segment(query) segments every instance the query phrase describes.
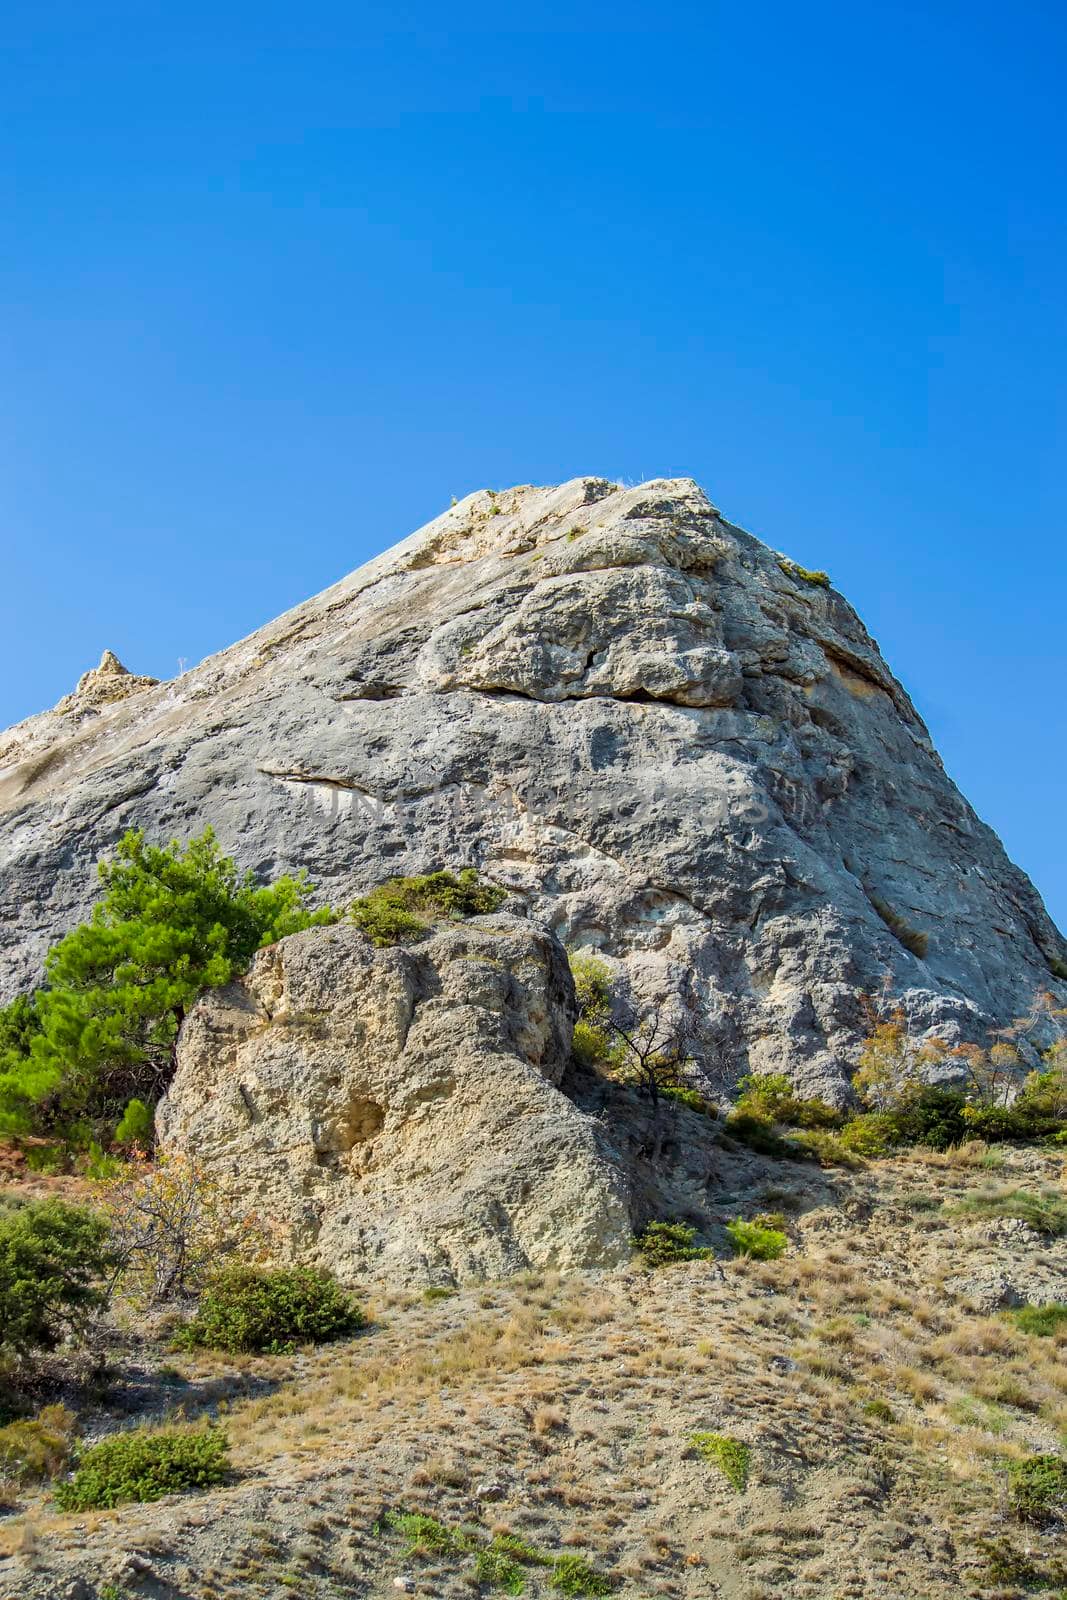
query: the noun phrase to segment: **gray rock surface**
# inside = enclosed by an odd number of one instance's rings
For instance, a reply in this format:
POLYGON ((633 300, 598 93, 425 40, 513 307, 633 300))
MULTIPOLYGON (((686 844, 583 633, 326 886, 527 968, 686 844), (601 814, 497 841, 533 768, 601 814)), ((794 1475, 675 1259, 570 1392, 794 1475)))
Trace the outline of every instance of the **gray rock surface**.
POLYGON ((189 836, 211 821, 225 847, 260 874, 305 867, 335 903, 395 872, 472 864, 514 891, 512 906, 621 963, 635 990, 706 1025, 729 1071, 788 1069, 803 1090, 841 1098, 863 1029, 858 996, 888 975, 920 1027, 972 1038, 1020 1013, 1040 986, 1067 993, 1049 974, 1066 952, 1033 887, 949 781, 921 720, 852 609, 836 591, 808 582, 769 548, 724 520, 691 480, 660 480, 629 488, 584 478, 556 487, 477 493, 328 591, 174 681, 94 705, 81 717, 57 707, 0 737, 0 993, 34 983, 46 945, 86 911, 95 889, 92 862, 133 824, 156 836, 189 836))
POLYGON ((563 949, 552 936, 522 918, 489 916, 444 929, 413 948, 379 950, 356 928, 343 925, 294 935, 259 953, 246 979, 203 997, 182 1029, 177 1075, 157 1115, 163 1146, 195 1155, 221 1187, 232 1216, 251 1215, 272 1229, 269 1244, 276 1259, 321 1262, 349 1281, 379 1278, 392 1284, 453 1282, 504 1276, 529 1268, 573 1269, 619 1265, 631 1255, 628 1188, 595 1120, 556 1088, 569 1061, 575 999, 563 949))

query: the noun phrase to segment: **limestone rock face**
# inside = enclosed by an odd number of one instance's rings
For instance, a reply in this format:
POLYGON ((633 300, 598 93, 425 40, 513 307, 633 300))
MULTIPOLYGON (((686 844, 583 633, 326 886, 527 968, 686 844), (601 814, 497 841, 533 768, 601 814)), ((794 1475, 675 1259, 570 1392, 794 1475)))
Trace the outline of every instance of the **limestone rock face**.
POLYGON ((235 1217, 249 1212, 273 1230, 273 1249, 280 1258, 322 1262, 347 1280, 377 1278, 392 1283, 446 1283, 506 1275, 529 1267, 567 1269, 618 1264, 631 1253, 626 1185, 591 1116, 585 1115, 556 1087, 568 1062, 575 999, 564 952, 554 937, 519 918, 500 915, 449 927, 414 948, 378 950, 353 926, 308 930, 260 952, 245 980, 203 998, 182 1028, 177 1075, 158 1116, 163 1144, 196 1155, 220 1185, 235 1217))
POLYGON ((265 874, 304 867, 336 903, 393 873, 472 864, 514 892, 511 903, 573 943, 599 947, 641 994, 702 1024, 727 1071, 788 1070, 803 1091, 842 1098, 864 1026, 857 996, 888 977, 920 1027, 973 1038, 1021 1013, 1039 986, 1067 993, 1052 975, 1067 953, 1036 892, 948 779, 921 720, 848 602, 724 519, 691 480, 658 480, 628 489, 587 477, 553 488, 475 494, 334 587, 171 683, 147 688, 80 721, 51 714, 24 723, 0 750, 0 992, 34 983, 47 944, 87 911, 95 886, 91 863, 133 824, 155 837, 188 836, 209 822, 242 864, 265 874))

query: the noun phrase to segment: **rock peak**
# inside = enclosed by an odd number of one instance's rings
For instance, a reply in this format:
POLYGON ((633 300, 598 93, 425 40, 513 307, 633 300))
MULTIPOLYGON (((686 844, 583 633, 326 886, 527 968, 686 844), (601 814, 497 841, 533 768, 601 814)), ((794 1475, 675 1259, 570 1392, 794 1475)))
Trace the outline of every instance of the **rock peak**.
POLYGON ((586 476, 561 485, 477 491, 330 589, 181 676, 163 692, 106 660, 33 734, 0 744, 0 889, 14 915, 0 926, 0 997, 35 981, 47 945, 87 912, 94 893, 93 862, 131 825, 160 840, 212 827, 243 864, 310 872, 324 898, 340 905, 387 876, 472 866, 505 888, 570 945, 597 948, 631 990, 706 1029, 725 1074, 788 1071, 801 1092, 842 1100, 867 1026, 861 998, 888 978, 915 1025, 961 1041, 1008 1023, 1067 971, 1067 950, 1034 889, 952 784, 915 709, 854 610, 830 581, 730 523, 690 478, 656 479, 634 486, 586 476))
POLYGON ((129 670, 110 649, 104 649, 99 663, 95 671, 100 674, 114 674, 129 675, 129 670))

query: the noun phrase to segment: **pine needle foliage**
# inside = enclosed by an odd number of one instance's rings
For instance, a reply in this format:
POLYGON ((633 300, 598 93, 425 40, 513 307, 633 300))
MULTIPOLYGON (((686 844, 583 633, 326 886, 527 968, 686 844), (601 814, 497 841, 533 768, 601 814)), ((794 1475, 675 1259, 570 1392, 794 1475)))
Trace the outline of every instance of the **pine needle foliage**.
POLYGON ((90 918, 54 945, 46 958, 44 987, 0 1013, 0 1133, 22 1134, 49 1129, 77 1144, 114 1127, 134 1098, 148 1108, 158 1099, 173 1073, 176 1036, 186 1012, 204 990, 226 983, 247 967, 257 949, 290 933, 336 920, 330 909, 311 909, 312 886, 304 875, 283 877, 270 886, 257 886, 251 874, 240 875, 209 829, 187 844, 152 845, 136 830, 126 833, 111 859, 98 864, 102 895, 90 918))

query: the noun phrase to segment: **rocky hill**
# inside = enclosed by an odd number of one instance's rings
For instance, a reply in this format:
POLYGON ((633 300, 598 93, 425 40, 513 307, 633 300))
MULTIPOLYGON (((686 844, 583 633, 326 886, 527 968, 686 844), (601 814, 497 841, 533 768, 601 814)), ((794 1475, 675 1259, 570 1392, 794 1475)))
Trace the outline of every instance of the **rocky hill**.
POLYGON ((93 861, 131 825, 182 838, 210 823, 241 864, 264 873, 306 867, 331 901, 343 901, 389 874, 471 864, 512 891, 510 908, 622 963, 637 992, 699 1027, 727 1073, 788 1068, 803 1091, 841 1099, 863 1027, 857 995, 888 977, 918 1027, 978 1038, 1067 972, 1064 944, 1031 885, 948 779, 921 720, 853 610, 822 574, 810 573, 725 521, 694 482, 658 480, 628 489, 589 477, 558 486, 477 493, 318 597, 168 684, 126 674, 110 654, 57 707, 0 735, 0 995, 34 983, 46 946, 89 908, 93 861))
POLYGON ((643 1012, 696 1053, 717 1100, 745 1072, 788 1073, 802 1097, 850 1098, 850 1075, 867 1029, 861 996, 885 982, 907 1010, 912 1039, 932 1028, 952 1040, 983 1039, 1043 989, 1067 997, 1065 946, 1026 879, 947 778, 916 711, 850 607, 822 575, 730 526, 690 481, 623 488, 595 479, 473 496, 339 585, 171 683, 134 676, 109 652, 55 708, 0 735, 0 985, 4 999, 36 983, 47 945, 90 910, 95 861, 133 825, 159 841, 212 826, 242 867, 269 877, 307 868, 323 898, 354 916, 277 937, 182 1009, 175 1076, 155 1115, 164 1158, 121 1165, 96 1146, 60 1174, 41 1138, 0 1146, 0 1215, 31 1196, 73 1199, 111 1218, 112 1237, 181 1250, 190 1278, 151 1299, 120 1258, 115 1294, 74 1339, 21 1363, 0 1347, 0 1600, 312 1600, 616 1594, 646 1600, 1016 1600, 1066 1590, 1067 1208, 1062 1107, 1050 1123, 859 1147, 826 1130, 845 1121, 831 1106, 796 1096, 777 1078, 793 1121, 718 1116, 703 1094, 667 1096, 575 1042, 578 1000, 565 945, 596 953, 643 1012), (422 906, 409 941, 375 941, 384 879, 444 869, 453 903, 422 906), (290 1309, 282 1332, 192 1338, 207 1301, 240 1294, 290 1309), (292 1309, 317 1282, 320 1295, 352 1292, 361 1315, 324 1330, 292 1309), (152 1477, 166 1452, 227 1450, 226 1471, 152 1477), (142 1465, 66 1494, 93 1466, 95 1448, 142 1465))

